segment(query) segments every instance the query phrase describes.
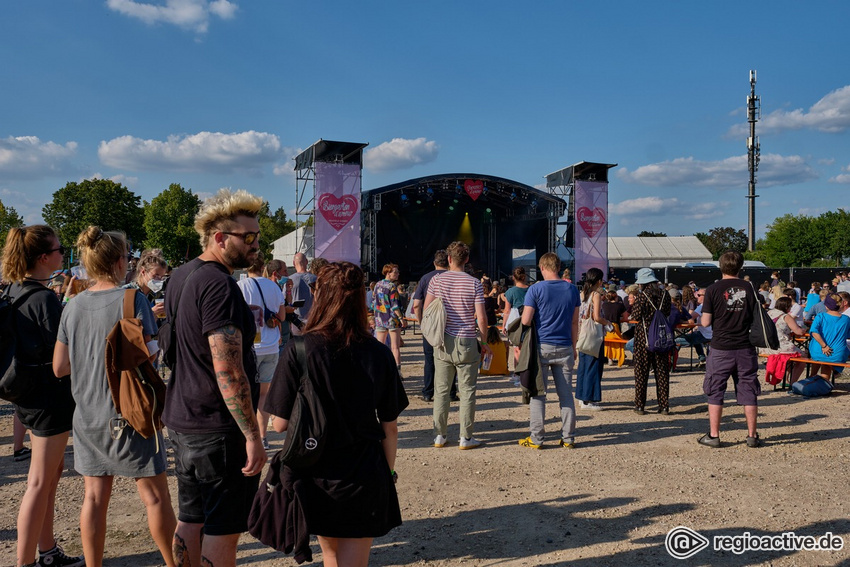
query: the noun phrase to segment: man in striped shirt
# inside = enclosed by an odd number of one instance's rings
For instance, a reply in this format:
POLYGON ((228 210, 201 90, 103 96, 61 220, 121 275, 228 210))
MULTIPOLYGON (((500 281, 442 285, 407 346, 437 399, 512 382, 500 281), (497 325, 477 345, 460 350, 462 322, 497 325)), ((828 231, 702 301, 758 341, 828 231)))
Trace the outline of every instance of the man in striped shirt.
POLYGON ((473 449, 482 443, 472 436, 475 416, 475 397, 479 363, 482 350, 486 353, 491 352, 485 340, 487 334, 485 304, 481 282, 463 271, 469 257, 469 248, 464 242, 456 241, 447 246, 449 269, 433 278, 429 283, 423 311, 437 298, 441 298, 446 314, 446 324, 443 349, 435 349, 435 368, 433 418, 436 437, 434 447, 443 447, 446 442, 450 386, 457 375, 460 402, 460 449, 473 449), (480 331, 481 341, 476 336, 480 331))

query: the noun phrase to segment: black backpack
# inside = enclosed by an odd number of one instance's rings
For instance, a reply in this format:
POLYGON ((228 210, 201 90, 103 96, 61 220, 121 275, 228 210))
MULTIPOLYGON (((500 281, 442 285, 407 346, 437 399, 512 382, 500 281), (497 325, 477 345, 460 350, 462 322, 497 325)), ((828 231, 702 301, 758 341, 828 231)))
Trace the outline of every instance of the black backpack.
POLYGON ((281 463, 294 469, 300 469, 312 466, 319 460, 327 444, 327 416, 315 383, 308 371, 305 345, 303 336, 292 337, 301 373, 299 387, 290 417, 285 440, 279 459, 281 463))
POLYGON ((665 292, 658 307, 655 306, 647 294, 643 292, 650 305, 656 310, 648 326, 644 323, 647 340, 647 351, 657 353, 667 353, 673 349, 675 342, 673 331, 668 320, 663 314, 661 310, 664 300, 664 296, 670 297, 665 292))
POLYGON ((14 403, 26 396, 39 383, 32 379, 32 372, 18 372, 19 368, 27 365, 16 359, 16 352, 18 340, 16 319, 19 307, 32 295, 41 291, 53 292, 42 285, 34 285, 25 290, 16 298, 9 297, 10 284, 0 295, 0 398, 14 403))

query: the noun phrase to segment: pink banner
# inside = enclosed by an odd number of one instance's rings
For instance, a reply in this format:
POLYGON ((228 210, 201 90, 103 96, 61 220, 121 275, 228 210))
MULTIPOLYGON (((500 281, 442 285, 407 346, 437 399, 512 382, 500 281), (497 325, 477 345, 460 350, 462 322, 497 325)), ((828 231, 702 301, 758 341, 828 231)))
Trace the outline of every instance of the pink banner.
POLYGON ((360 244, 360 215, 361 165, 315 162, 316 201, 314 222, 315 226, 315 257, 321 257, 331 261, 348 261, 360 266, 361 259, 360 244))
POLYGON ((589 268, 595 267, 600 268, 607 279, 608 273, 608 252, 607 247, 608 225, 608 182, 576 181, 574 189, 575 217, 575 266, 574 277, 577 282, 589 268))

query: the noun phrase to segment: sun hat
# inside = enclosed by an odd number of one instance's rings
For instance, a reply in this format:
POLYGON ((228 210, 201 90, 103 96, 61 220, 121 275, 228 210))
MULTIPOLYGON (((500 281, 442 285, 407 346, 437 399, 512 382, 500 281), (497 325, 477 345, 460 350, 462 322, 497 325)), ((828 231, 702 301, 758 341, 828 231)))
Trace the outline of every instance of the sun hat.
POLYGON ((658 281, 652 269, 648 268, 642 268, 638 270, 636 284, 642 285, 658 281))

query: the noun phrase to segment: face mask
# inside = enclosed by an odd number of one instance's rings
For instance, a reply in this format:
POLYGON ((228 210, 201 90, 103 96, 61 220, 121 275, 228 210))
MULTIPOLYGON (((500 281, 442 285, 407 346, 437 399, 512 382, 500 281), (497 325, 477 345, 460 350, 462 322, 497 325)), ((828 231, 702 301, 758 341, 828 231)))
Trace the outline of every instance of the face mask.
POLYGON ((162 290, 163 286, 163 280, 151 280, 147 283, 147 287, 154 293, 158 293, 162 290))

